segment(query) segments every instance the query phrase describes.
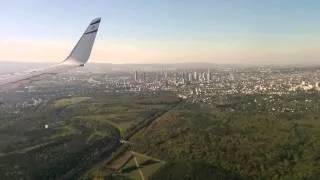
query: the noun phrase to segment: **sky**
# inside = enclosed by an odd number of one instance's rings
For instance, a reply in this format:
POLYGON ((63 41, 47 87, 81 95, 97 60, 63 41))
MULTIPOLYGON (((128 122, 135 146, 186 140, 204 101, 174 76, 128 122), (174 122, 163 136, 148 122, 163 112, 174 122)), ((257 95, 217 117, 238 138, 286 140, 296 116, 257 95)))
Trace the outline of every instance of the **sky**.
POLYGON ((12 0, 1 2, 0 11, 3 16, 0 19, 0 61, 43 62, 58 62, 65 59, 92 19, 96 17, 101 17, 102 21, 91 56, 90 62, 121 63, 171 63, 194 62, 227 63, 306 63, 315 63, 320 62, 320 1, 312 0, 305 1, 297 0, 270 0, 266 1, 250 0, 117 0, 28 0, 12 0))

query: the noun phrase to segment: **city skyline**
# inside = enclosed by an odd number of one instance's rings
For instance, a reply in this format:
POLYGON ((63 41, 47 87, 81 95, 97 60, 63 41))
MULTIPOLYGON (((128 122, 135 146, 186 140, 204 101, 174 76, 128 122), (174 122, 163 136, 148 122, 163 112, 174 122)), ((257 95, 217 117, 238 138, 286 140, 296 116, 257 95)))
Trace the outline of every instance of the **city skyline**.
POLYGON ((77 1, 77 5, 70 1, 53 1, 46 2, 38 0, 27 1, 17 0, 2 2, 1 11, 9 16, 0 20, 0 23, 5 25, 0 31, 0 61, 45 62, 59 62, 66 57, 91 19, 98 16, 102 17, 101 29, 98 34, 96 43, 93 49, 90 62, 119 63, 184 63, 193 62, 216 63, 249 63, 259 64, 313 63, 317 63, 320 56, 317 52, 320 48, 320 27, 317 22, 320 16, 319 8, 320 3, 316 1, 303 2, 299 1, 278 1, 258 2, 248 0, 240 2, 212 1, 207 0, 197 1, 188 0, 183 2, 171 1, 121 1, 77 1))

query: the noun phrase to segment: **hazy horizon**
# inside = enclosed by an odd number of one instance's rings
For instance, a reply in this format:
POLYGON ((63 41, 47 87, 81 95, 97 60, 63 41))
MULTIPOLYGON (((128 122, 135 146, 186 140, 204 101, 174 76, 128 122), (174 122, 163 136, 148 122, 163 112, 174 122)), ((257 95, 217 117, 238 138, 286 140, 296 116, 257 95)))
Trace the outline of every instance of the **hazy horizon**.
POLYGON ((5 25, 0 31, 0 61, 47 62, 52 63, 61 61, 67 56, 92 18, 102 17, 102 21, 92 53, 90 62, 98 62, 118 64, 175 63, 189 63, 248 64, 317 64, 320 59, 319 51, 320 47, 320 26, 318 22, 320 15, 320 2, 316 1, 305 2, 284 0, 280 2, 273 0, 263 2, 250 0, 241 1, 203 0, 197 1, 189 0, 182 2, 167 0, 157 0, 153 1, 141 0, 134 1, 122 0, 98 1, 100 0, 87 1, 81 0, 76 3, 72 1, 51 1, 31 0, 27 2, 20 0, 2 2, 1 11, 9 16, 1 19, 0 23, 5 25))
MULTIPOLYGON (((89 62, 85 65, 88 66, 101 65, 101 64, 105 65, 124 66, 131 66, 129 65, 136 66, 140 66, 138 65, 145 66, 143 65, 152 66, 158 66, 173 65, 177 66, 182 65, 198 65, 203 66, 207 65, 220 66, 226 65, 235 66, 275 66, 289 66, 287 67, 296 66, 306 67, 311 66, 320 66, 320 61, 318 62, 306 63, 302 62, 290 63, 286 62, 282 63, 283 62, 273 63, 264 62, 262 63, 227 63, 229 62, 224 63, 220 62, 221 63, 213 62, 197 62, 193 61, 195 62, 179 62, 165 63, 167 62, 162 63, 158 62, 154 63, 143 62, 131 63, 119 63, 99 62, 89 62)), ((34 62, 14 61, 1 61, 0 59, 0 64, 5 65, 31 65, 40 66, 45 65, 43 66, 53 65, 60 62, 34 62)))

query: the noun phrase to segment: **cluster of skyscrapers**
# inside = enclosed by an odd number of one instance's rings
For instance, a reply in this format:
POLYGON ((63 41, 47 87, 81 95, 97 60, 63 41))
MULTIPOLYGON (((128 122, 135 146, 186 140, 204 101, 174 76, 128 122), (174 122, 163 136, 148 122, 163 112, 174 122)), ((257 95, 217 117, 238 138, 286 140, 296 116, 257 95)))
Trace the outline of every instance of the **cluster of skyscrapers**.
POLYGON ((203 69, 198 71, 187 70, 180 72, 182 71, 172 71, 154 72, 134 71, 134 76, 133 78, 135 82, 145 82, 147 78, 147 76, 157 76, 157 80, 173 81, 185 84, 193 82, 198 83, 210 83, 211 81, 211 73, 209 68, 207 71, 203 71, 203 69))

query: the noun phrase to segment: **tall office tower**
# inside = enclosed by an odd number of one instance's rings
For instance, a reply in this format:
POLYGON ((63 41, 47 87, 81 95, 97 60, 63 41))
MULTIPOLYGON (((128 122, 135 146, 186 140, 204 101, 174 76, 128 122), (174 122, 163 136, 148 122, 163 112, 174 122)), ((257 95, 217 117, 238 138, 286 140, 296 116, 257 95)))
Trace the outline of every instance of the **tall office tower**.
POLYGON ((134 76, 134 79, 137 83, 138 79, 138 73, 136 69, 134 76))
POLYGON ((186 80, 186 76, 185 72, 182 72, 182 78, 184 82, 186 80))
POLYGON ((203 76, 204 75, 200 73, 198 77, 198 81, 201 82, 202 82, 203 76))
POLYGON ((194 80, 197 80, 197 72, 195 70, 194 75, 194 80))
POLYGON ((189 72, 188 77, 189 82, 193 81, 192 80, 192 74, 190 73, 189 72))
POLYGON ((208 68, 207 77, 207 83, 209 84, 211 80, 210 68, 209 70, 208 68))

